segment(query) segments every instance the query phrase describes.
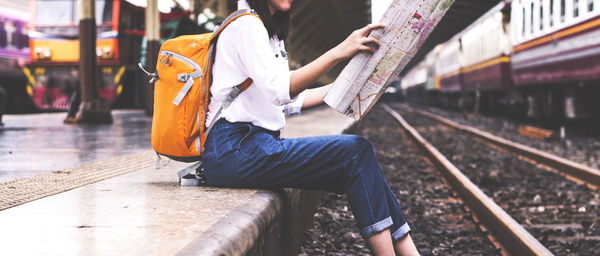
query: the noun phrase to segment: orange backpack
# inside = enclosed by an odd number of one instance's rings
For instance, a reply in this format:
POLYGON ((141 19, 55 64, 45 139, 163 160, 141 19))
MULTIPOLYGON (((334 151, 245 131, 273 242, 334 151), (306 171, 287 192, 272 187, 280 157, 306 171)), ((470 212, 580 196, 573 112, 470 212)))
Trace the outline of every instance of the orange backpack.
MULTIPOLYGON (((250 15, 258 17, 253 10, 239 10, 228 16, 218 28, 212 33, 180 36, 166 41, 160 49, 155 73, 149 73, 144 70, 152 78, 150 82, 155 82, 154 95, 154 108, 151 138, 152 146, 157 153, 168 157, 174 160, 188 162, 200 161, 203 148, 207 135, 215 120, 204 130, 210 95, 209 88, 212 82, 212 66, 214 61, 218 36, 227 25, 241 16, 250 15)), ((214 117, 218 117, 219 113, 230 104, 237 95, 253 82, 249 78, 245 82, 235 87, 214 117)))

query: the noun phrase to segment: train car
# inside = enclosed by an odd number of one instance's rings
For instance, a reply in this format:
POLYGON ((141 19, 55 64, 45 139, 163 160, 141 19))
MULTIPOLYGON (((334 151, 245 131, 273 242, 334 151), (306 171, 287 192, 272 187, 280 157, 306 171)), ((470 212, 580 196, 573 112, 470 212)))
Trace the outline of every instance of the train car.
POLYGON ((502 98, 506 98, 506 93, 512 89, 511 65, 510 64, 512 46, 510 40, 510 6, 502 2, 486 13, 463 31, 460 36, 461 51, 459 53, 462 60, 462 85, 461 89, 462 93, 461 100, 463 107, 470 110, 474 109, 496 110, 500 107, 496 104, 502 98))
POLYGON ((444 46, 444 44, 438 44, 433 50, 426 54, 424 60, 421 64, 426 70, 426 79, 424 88, 425 92, 425 101, 427 104, 434 105, 438 103, 440 95, 439 93, 441 88, 440 82, 440 78, 436 72, 436 63, 440 53, 444 46))
POLYGON ((439 56, 435 64, 436 75, 439 76, 440 82, 440 91, 444 93, 453 93, 460 92, 462 83, 460 52, 461 50, 460 42, 458 39, 454 39, 454 40, 447 42, 444 47, 440 50, 439 56))
POLYGON ((408 101, 416 103, 424 103, 426 95, 425 89, 427 80, 428 70, 425 60, 418 64, 404 75, 401 80, 401 85, 403 94, 408 101))
POLYGON ((9 113, 17 113, 30 111, 32 108, 31 102, 23 100, 26 96, 24 88, 26 81, 22 70, 24 66, 29 59, 29 45, 27 27, 29 16, 25 11, 19 9, 4 7, 0 7, 0 90, 3 90, 8 95, 7 102, 2 102, 9 113))
POLYGON ((458 103, 461 96, 462 83, 463 77, 461 71, 462 65, 462 61, 460 57, 461 48, 460 44, 459 37, 455 37, 444 44, 444 46, 440 51, 437 59, 435 63, 435 71, 438 78, 440 87, 439 102, 443 107, 449 107, 458 108, 461 107, 455 103, 458 103))
POLYGON ((600 94, 600 0, 520 0, 512 2, 511 26, 512 30, 512 74, 516 87, 525 95, 527 103, 527 117, 557 117, 571 119, 588 118, 594 116, 599 118, 600 104, 598 98, 600 94))
POLYGON ((444 44, 439 44, 431 51, 426 55, 424 60, 421 64, 426 68, 427 72, 427 76, 425 86, 425 90, 431 93, 434 93, 440 90, 440 81, 439 76, 436 75, 435 64, 436 63, 440 53, 444 46, 444 44))
POLYGON ((401 78, 401 82, 402 92, 408 101, 435 105, 438 101, 438 93, 440 89, 440 81, 439 76, 436 75, 435 64, 439 54, 444 45, 442 44, 436 46, 433 50, 426 54, 425 58, 420 62, 404 73, 404 74, 401 78))
MULTIPOLYGON (((30 0, 30 10, 32 17, 30 24, 29 40, 31 61, 24 70, 28 78, 27 91, 38 108, 45 110, 64 110, 69 108, 71 95, 79 88, 79 48, 77 6, 77 0, 30 0)), ((147 86, 141 86, 136 65, 140 60, 142 53, 142 43, 145 32, 144 8, 130 3, 126 0, 97 0, 95 5, 97 30, 96 52, 97 58, 97 85, 100 97, 112 103, 114 107, 139 107, 134 104, 143 104, 138 100, 147 86)), ((161 23, 165 24, 170 20, 188 20, 189 12, 177 9, 168 14, 161 13, 161 23)), ((161 37, 171 37, 176 31, 184 26, 175 26, 171 24, 161 31, 161 37)), ((187 23, 185 28, 190 27, 187 23)))

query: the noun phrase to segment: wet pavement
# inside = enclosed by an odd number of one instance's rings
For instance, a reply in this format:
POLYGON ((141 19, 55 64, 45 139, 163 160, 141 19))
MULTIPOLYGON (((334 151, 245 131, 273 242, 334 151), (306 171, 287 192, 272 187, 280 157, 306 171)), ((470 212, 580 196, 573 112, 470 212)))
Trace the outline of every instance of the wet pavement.
POLYGON ((4 126, 0 128, 0 182, 10 181, 20 177, 24 177, 73 168, 84 164, 150 149, 151 118, 146 116, 142 110, 112 110, 114 123, 110 125, 93 125, 83 124, 73 125, 63 124, 66 113, 33 114, 21 115, 4 115, 3 120, 4 126))
MULTIPOLYGON (((86 161, 101 160, 99 164, 89 164, 83 176, 95 176, 100 172, 112 172, 116 169, 131 169, 130 172, 89 184, 85 177, 76 177, 80 172, 76 170, 55 174, 80 185, 80 186, 0 211, 0 226, 4 232, 0 232, 0 255, 175 255, 183 249, 199 251, 197 255, 212 255, 216 249, 227 255, 250 249, 254 245, 259 246, 266 230, 285 231, 286 235, 274 233, 273 238, 301 236, 301 224, 295 229, 281 227, 284 219, 280 214, 284 212, 295 212, 293 221, 305 219, 314 214, 309 210, 313 202, 303 191, 276 192, 252 189, 233 189, 210 187, 182 187, 178 185, 176 172, 191 164, 165 160, 159 170, 155 170, 156 157, 149 145, 150 120, 141 112, 113 112, 115 124, 108 126, 73 126, 61 124, 64 115, 47 115, 10 118, 6 120, 7 125, 13 125, 0 133, 1 164, 10 163, 15 171, 21 165, 41 170, 44 162, 54 166, 79 165, 86 161), (22 158, 35 158, 39 163, 19 163, 22 158), (36 138, 41 138, 38 143, 46 146, 46 151, 35 148, 36 138), (122 154, 136 151, 141 153, 116 157, 122 154)), ((282 132, 283 137, 339 134, 354 121, 328 108, 318 108, 288 119, 288 126, 282 132)), ((0 199, 10 198, 15 190, 23 188, 35 194, 57 183, 53 181, 42 183, 33 178, 29 184, 16 184, 4 187, 10 193, 0 194, 0 199)), ((282 244, 281 239, 272 243, 282 244)))

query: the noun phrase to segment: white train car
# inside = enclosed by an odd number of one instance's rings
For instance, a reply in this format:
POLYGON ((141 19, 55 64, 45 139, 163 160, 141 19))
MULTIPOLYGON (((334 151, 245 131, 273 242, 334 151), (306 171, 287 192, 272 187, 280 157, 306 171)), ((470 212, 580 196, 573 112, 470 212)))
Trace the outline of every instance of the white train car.
POLYGON ((496 111, 500 108, 499 104, 513 85, 510 70, 511 72, 510 64, 512 47, 510 39, 510 8, 503 1, 484 14, 459 34, 461 46, 460 57, 462 61, 462 82, 460 104, 465 109, 475 109, 479 110, 483 108, 490 111, 496 111))
POLYGON ((403 93, 408 101, 431 104, 435 104, 439 96, 438 93, 440 89, 439 77, 436 73, 435 65, 440 52, 445 44, 438 44, 433 50, 426 54, 425 58, 420 62, 409 70, 405 74, 401 79, 401 84, 403 93))
POLYGON ((427 80, 425 86, 425 90, 431 93, 437 94, 440 89, 440 85, 439 76, 436 75, 435 63, 437 62, 440 53, 444 46, 444 44, 439 44, 431 51, 426 55, 424 60, 422 64, 427 68, 427 80))
POLYGON ((460 38, 461 44, 461 57, 463 61, 463 91, 488 90, 497 90, 508 89, 512 85, 509 72, 510 64, 510 58, 512 47, 510 39, 510 22, 503 12, 506 6, 504 2, 501 2, 476 21, 463 32, 460 38))
POLYGON ((594 115, 599 116, 600 104, 598 100, 600 93, 600 0, 513 0, 512 4, 511 25, 511 37, 513 49, 512 64, 512 74, 515 85, 523 93, 526 100, 526 111, 528 117, 563 117, 571 119, 590 117, 594 115))
POLYGON ((455 36, 444 44, 444 45, 440 50, 438 57, 435 62, 435 74, 439 82, 439 89, 437 97, 438 104, 442 107, 449 108, 460 108, 459 102, 461 95, 462 76, 461 69, 462 66, 460 56, 460 44, 459 37, 455 36))
POLYGON ((462 78, 461 71, 462 63, 461 65, 460 53, 461 49, 460 42, 458 37, 456 37, 445 43, 446 44, 442 48, 435 63, 436 76, 438 76, 440 80, 440 91, 443 93, 459 93, 461 90, 462 78))
POLYGON ((407 89, 413 87, 420 87, 425 86, 425 85, 427 81, 427 68, 426 63, 423 61, 417 65, 403 76, 402 80, 402 87, 403 89, 407 89))
POLYGON ((410 70, 402 77, 401 82, 402 92, 406 99, 412 102, 417 102, 422 103, 426 96, 425 87, 427 81, 428 69, 426 65, 425 60, 423 60, 413 68, 410 70))

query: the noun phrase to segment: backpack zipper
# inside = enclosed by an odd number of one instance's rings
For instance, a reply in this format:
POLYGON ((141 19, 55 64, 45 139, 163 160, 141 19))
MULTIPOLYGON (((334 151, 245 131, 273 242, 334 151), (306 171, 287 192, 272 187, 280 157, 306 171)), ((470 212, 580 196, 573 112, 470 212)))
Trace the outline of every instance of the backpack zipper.
POLYGON ((190 59, 186 57, 170 51, 169 51, 164 50, 160 52, 160 55, 166 55, 172 57, 174 57, 180 61, 181 61, 187 64, 191 67, 197 70, 201 70, 201 67, 196 63, 190 59))

